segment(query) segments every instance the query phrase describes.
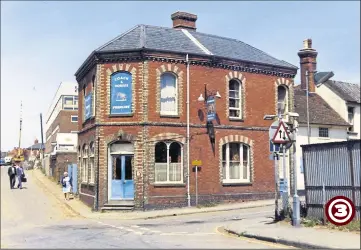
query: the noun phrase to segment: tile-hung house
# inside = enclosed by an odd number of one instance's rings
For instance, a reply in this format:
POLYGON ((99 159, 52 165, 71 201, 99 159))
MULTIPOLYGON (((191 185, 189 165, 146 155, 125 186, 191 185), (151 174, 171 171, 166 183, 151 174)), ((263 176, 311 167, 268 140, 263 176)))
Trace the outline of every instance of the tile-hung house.
MULTIPOLYGON (((348 137, 348 130, 350 125, 344 117, 337 112, 337 109, 328 103, 327 99, 322 98, 317 87, 315 85, 314 81, 310 76, 308 84, 309 84, 309 116, 310 136, 309 140, 311 144, 316 143, 320 143, 342 141, 346 141, 348 137)), ((299 51, 300 63, 301 84, 294 87, 294 98, 295 112, 299 114, 299 131, 298 131, 296 155, 297 159, 297 166, 301 166, 297 170, 297 180, 298 191, 300 194, 304 194, 304 178, 302 154, 302 150, 301 145, 308 144, 307 119, 306 84, 305 78, 304 78, 306 69, 307 70, 311 71, 316 68, 316 63, 317 51, 312 48, 312 40, 310 38, 304 42, 305 47, 299 51)))
POLYGON ((269 157, 269 146, 268 129, 271 121, 263 121, 264 114, 275 114, 279 90, 281 94, 280 100, 293 108, 293 80, 298 68, 238 40, 206 34, 196 31, 197 16, 189 13, 177 12, 172 15, 173 28, 138 25, 92 52, 75 74, 79 85, 79 143, 78 152, 80 171, 80 199, 97 210, 108 206, 131 207, 138 209, 148 209, 187 205, 188 201, 195 202, 195 174, 191 166, 193 160, 201 160, 202 164, 198 177, 199 203, 230 200, 263 199, 274 197, 274 177, 273 164, 269 157))

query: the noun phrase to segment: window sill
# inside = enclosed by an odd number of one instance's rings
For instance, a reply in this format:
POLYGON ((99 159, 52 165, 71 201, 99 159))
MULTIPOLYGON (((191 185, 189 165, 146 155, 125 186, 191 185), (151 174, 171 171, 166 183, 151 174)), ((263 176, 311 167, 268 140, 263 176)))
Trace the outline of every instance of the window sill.
POLYGON ((180 115, 176 114, 171 115, 173 114, 160 114, 160 117, 163 118, 180 118, 180 115))
POLYGON ((242 118, 233 117, 229 117, 229 120, 232 121, 244 122, 244 119, 242 118))
POLYGON ((358 135, 358 133, 357 132, 349 131, 348 130, 347 134, 352 135, 358 135))
POLYGON ((86 184, 88 184, 88 186, 92 186, 95 187, 95 183, 94 182, 90 182, 86 184))
POLYGON ((109 118, 116 117, 133 117, 134 115, 134 113, 130 113, 132 114, 109 114, 109 118))
POLYGON ((224 181, 223 183, 222 181, 222 186, 249 186, 253 185, 253 183, 248 181, 246 182, 230 182, 224 181))
POLYGON ((156 187, 184 187, 187 185, 184 183, 153 183, 153 186, 156 187))

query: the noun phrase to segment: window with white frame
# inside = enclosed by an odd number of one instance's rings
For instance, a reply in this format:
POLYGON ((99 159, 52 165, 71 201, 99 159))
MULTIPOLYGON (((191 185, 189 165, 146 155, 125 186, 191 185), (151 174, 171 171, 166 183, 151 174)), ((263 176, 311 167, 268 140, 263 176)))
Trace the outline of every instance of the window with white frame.
POLYGON ((85 144, 83 147, 82 158, 82 182, 85 182, 85 184, 88 180, 88 145, 85 144))
POLYGON ((289 104, 288 89, 286 86, 282 85, 279 85, 277 89, 278 104, 277 111, 278 109, 278 114, 286 115, 289 111, 289 104))
POLYGON ((160 100, 160 111, 161 115, 178 115, 178 97, 177 93, 178 89, 177 82, 177 77, 172 73, 166 72, 161 75, 161 79, 160 100))
POLYGON ((328 128, 320 127, 319 128, 319 137, 328 138, 329 136, 329 130, 328 128))
POLYGON ((90 145, 89 158, 90 156, 89 160, 90 174, 89 182, 91 183, 95 183, 95 177, 94 160, 94 142, 91 142, 90 145))
POLYGON ((242 84, 237 80, 233 79, 229 81, 229 114, 230 118, 242 118, 242 84))
POLYGON ((78 108, 78 97, 76 96, 63 96, 63 109, 66 110, 77 110, 78 108))
POLYGON ((183 149, 181 145, 177 142, 158 142, 155 146, 155 183, 183 183, 183 163, 182 159, 183 153, 183 149))
POLYGON ((236 142, 228 143, 222 146, 222 163, 223 183, 235 183, 250 182, 250 177, 251 173, 250 168, 250 147, 246 144, 236 142))
POLYGON ((75 122, 74 123, 78 122, 78 116, 76 115, 72 115, 71 118, 71 122, 75 122))

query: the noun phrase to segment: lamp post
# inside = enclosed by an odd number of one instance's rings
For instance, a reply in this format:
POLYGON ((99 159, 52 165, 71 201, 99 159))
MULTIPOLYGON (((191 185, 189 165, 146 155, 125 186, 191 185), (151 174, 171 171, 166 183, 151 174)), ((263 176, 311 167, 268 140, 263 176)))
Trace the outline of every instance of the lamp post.
MULTIPOLYGON (((334 74, 332 71, 328 72, 323 72, 311 71, 311 73, 313 73, 314 82, 317 88, 334 76, 334 74)), ((307 123, 307 132, 308 144, 310 144, 310 137, 311 137, 310 133, 311 133, 309 121, 309 72, 307 69, 305 73, 306 89, 306 103, 307 123)))

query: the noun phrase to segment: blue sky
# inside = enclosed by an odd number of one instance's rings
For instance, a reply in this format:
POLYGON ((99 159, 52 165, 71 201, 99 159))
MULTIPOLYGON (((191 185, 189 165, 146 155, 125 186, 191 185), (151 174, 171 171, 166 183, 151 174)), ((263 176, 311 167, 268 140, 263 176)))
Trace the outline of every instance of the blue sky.
MULTIPOLYGON (((335 74, 334 79, 358 83, 360 78, 360 2, 328 2, 324 1, 316 2, 297 1, 271 2, 177 2, 173 1, 151 2, 107 2, 103 1, 91 2, 80 1, 76 2, 1 2, 1 150, 7 150, 17 146, 19 138, 19 122, 20 100, 23 100, 23 129, 21 145, 28 148, 36 138, 41 139, 39 113, 45 115, 57 88, 61 81, 75 80, 74 74, 81 64, 93 50, 137 24, 146 24, 171 27, 172 23, 170 16, 175 11, 187 11, 198 15, 197 31, 238 39, 264 51, 275 57, 299 66, 298 50, 302 48, 302 41, 307 38, 313 38, 313 46, 318 52, 318 70, 332 70, 335 74)), ((296 78, 296 83, 299 83, 299 74, 296 78)))

